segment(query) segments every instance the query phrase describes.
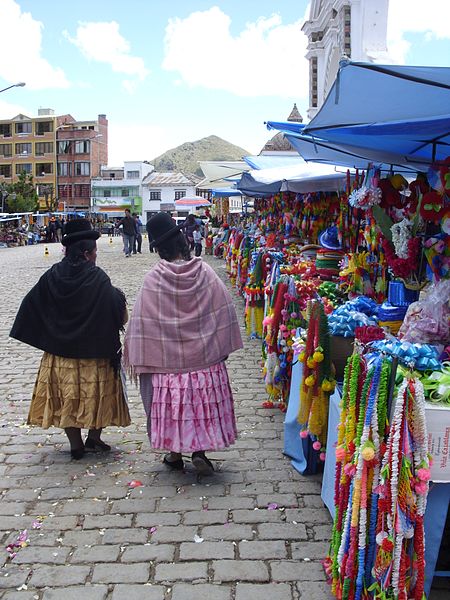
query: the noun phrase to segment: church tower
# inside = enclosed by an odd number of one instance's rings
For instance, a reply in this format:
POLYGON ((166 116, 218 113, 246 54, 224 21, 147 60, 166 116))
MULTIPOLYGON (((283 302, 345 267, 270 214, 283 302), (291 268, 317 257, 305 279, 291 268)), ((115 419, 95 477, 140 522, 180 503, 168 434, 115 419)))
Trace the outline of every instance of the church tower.
POLYGON ((309 62, 309 108, 307 114, 309 119, 313 118, 323 103, 336 77, 340 60, 345 56, 353 61, 376 62, 387 61, 387 34, 388 0, 312 0, 309 19, 304 24, 302 30, 308 36, 307 58, 309 62))

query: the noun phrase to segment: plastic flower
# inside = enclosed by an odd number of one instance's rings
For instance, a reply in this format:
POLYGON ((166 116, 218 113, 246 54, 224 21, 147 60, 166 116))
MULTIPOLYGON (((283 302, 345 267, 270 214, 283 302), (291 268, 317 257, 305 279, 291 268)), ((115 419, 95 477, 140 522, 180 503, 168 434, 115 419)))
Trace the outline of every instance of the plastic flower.
POLYGON ((431 476, 430 470, 426 468, 419 468, 417 472, 417 476, 420 481, 426 482, 430 480, 431 476))
POLYGON ((314 386, 315 382, 315 378, 313 375, 309 375, 305 380, 305 382, 304 382, 306 386, 310 387, 314 386))

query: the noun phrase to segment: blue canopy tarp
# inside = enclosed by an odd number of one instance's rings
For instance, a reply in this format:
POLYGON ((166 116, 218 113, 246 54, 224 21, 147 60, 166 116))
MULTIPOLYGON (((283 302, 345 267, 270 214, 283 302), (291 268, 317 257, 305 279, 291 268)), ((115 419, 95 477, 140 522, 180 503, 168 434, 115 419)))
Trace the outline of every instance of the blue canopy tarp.
POLYGON ((310 123, 305 126, 303 132, 310 134, 325 129, 354 125, 433 118, 448 115, 450 100, 450 67, 427 67, 380 65, 369 63, 361 63, 345 60, 340 62, 340 67, 335 81, 322 107, 310 123))
POLYGON ((242 192, 239 190, 235 188, 217 188, 211 190, 213 198, 214 197, 229 197, 242 196, 242 192))
MULTIPOLYGON (((305 162, 300 156, 294 155, 286 155, 282 154, 280 155, 271 154, 265 155, 251 156, 247 156, 243 157, 244 161, 253 169, 259 170, 269 168, 289 166, 295 166, 305 162)), ((286 131, 283 128, 282 131, 286 131)))
POLYGON ((304 193, 320 191, 337 191, 346 186, 346 172, 340 172, 328 165, 304 163, 300 165, 258 170, 252 170, 243 174, 237 188, 247 196, 270 196, 282 191, 290 191, 298 193, 304 193))

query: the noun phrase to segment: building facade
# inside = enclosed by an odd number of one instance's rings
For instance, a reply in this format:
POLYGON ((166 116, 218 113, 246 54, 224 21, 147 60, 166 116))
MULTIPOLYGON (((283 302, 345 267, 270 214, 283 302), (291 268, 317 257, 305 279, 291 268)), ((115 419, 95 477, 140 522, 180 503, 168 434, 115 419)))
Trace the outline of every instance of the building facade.
MULTIPOLYGON (((185 197, 193 196, 197 195, 197 188, 200 178, 194 175, 184 175, 183 173, 167 172, 153 172, 146 177, 143 183, 144 188, 143 209, 143 217, 146 221, 153 215, 160 211, 173 213, 176 209, 175 201, 185 197)), ((183 216, 189 211, 181 211, 178 216, 183 216)))
POLYGON ((389 0, 312 0, 311 4, 309 20, 304 23, 302 30, 308 36, 307 58, 309 62, 309 108, 307 114, 309 119, 313 118, 323 103, 337 75, 340 60, 345 56, 353 61, 382 62, 387 60, 387 24, 389 0))
POLYGON ((15 183, 22 172, 32 175, 37 188, 41 209, 56 210, 88 210, 90 203, 90 179, 99 173, 101 164, 107 164, 108 150, 108 122, 105 115, 99 115, 97 120, 89 121, 77 121, 70 115, 55 116, 53 109, 39 109, 37 118, 20 114, 9 120, 0 120, 0 183, 15 183))
POLYGON ((100 176, 92 178, 91 189, 91 211, 96 213, 105 215, 109 218, 123 216, 125 209, 138 213, 142 219, 143 213, 143 199, 144 193, 143 180, 153 171, 154 167, 146 161, 126 161, 123 167, 116 168, 110 167, 102 167, 100 176))

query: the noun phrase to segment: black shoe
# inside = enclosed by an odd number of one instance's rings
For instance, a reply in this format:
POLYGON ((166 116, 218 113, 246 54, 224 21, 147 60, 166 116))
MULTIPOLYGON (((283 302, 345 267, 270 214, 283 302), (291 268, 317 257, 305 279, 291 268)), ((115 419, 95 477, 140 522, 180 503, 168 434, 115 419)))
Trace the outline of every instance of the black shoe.
POLYGON ((214 471, 213 465, 209 459, 205 456, 204 452, 194 452, 192 455, 192 463, 194 467, 195 467, 199 474, 204 475, 211 475, 214 471))
POLYGON ((182 459, 178 459, 174 461, 169 460, 170 454, 170 453, 165 455, 163 459, 163 463, 173 470, 183 470, 184 468, 184 462, 182 459))
POLYGON ((71 455, 72 459, 77 460, 79 460, 83 458, 84 454, 84 448, 80 448, 78 449, 71 449, 71 455))
POLYGON ((89 450, 97 451, 102 452, 107 452, 111 451, 111 446, 107 445, 107 444, 100 440, 95 440, 91 438, 87 437, 85 441, 85 448, 89 450))

